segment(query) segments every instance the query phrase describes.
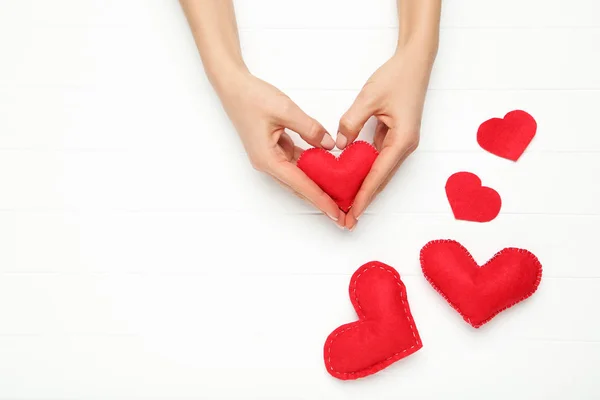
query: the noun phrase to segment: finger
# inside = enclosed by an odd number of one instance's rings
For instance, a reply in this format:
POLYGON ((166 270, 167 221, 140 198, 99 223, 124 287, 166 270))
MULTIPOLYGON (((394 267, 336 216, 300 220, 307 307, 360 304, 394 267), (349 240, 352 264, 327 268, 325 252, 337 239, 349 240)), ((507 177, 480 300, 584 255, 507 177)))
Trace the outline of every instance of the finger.
MULTIPOLYGON (((275 181, 276 182, 282 187, 286 190, 302 200, 314 206, 309 200, 305 197, 277 178, 273 177, 275 181)), ((342 212, 341 211, 337 221, 334 221, 338 227, 344 230, 345 226, 345 220, 346 216, 347 215, 342 212)))
POLYGON ((334 140, 320 123, 306 114, 294 102, 290 100, 286 105, 278 117, 278 122, 284 127, 292 130, 297 133, 309 144, 316 147, 322 147, 328 150, 334 149, 335 144, 334 140))
POLYGON ((349 231, 353 231, 356 226, 358 222, 356 218, 354 216, 352 212, 351 212, 346 215, 346 217, 345 228, 349 230, 349 231))
POLYGON ((304 150, 297 146, 295 146, 294 150, 293 163, 296 164, 301 155, 305 150, 304 150))
POLYGON ((402 155, 402 156, 396 165, 388 175, 381 185, 378 188, 375 193, 375 197, 385 189, 407 157, 415 150, 417 145, 409 140, 404 144, 405 150, 402 155))
POLYGON ((374 139, 373 139, 375 147, 379 152, 381 150, 383 146, 383 142, 387 133, 389 129, 387 125, 385 125, 382 121, 378 120, 374 135, 374 139))
POLYGON ((343 149, 357 138, 360 132, 369 118, 375 114, 374 100, 363 90, 359 94, 352 105, 342 117, 339 124, 338 131, 338 135, 336 139, 336 145, 339 149, 343 149))
POLYGON ((277 162, 267 171, 272 175, 287 185, 313 205, 339 224, 345 220, 343 211, 341 211, 335 202, 313 181, 309 178, 296 166, 288 162, 277 162))
POLYGON ((409 149, 403 146, 389 146, 383 148, 374 163, 370 171, 362 185, 357 195, 352 209, 352 213, 357 220, 362 214, 368 205, 372 200, 377 190, 385 181, 392 172, 409 151, 409 149))
POLYGON ((391 180, 397 171, 408 154, 408 151, 402 158, 398 160, 393 168, 389 171, 381 184, 380 184, 372 195, 370 195, 368 200, 364 206, 362 211, 358 214, 355 207, 353 207, 353 212, 349 213, 346 218, 346 228, 351 231, 353 231, 360 217, 364 211, 371 203, 383 190, 391 180))
POLYGON ((376 197, 385 189, 392 179, 396 173, 407 157, 409 153, 406 153, 399 161, 376 191, 374 197, 376 197))
POLYGON ((294 158, 295 150, 296 146, 295 146, 293 141, 289 135, 287 133, 283 132, 280 137, 278 143, 285 156, 288 161, 292 161, 294 158))
POLYGON ((303 201, 307 201, 307 199, 295 191, 289 186, 280 180, 272 176, 273 180, 279 185, 287 191, 303 201))

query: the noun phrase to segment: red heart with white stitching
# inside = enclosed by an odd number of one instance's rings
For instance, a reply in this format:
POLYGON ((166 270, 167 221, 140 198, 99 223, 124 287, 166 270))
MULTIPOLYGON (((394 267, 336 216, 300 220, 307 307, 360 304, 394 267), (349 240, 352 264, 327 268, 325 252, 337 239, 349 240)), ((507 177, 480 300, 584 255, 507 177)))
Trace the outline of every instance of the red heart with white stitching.
POLYGON ((332 332, 327 339, 324 348, 324 357, 327 370, 332 376, 344 380, 356 379, 376 373, 397 361, 419 350, 422 346, 421 340, 409 308, 405 287, 397 271, 384 263, 373 261, 360 267, 352 276, 349 289, 351 301, 358 316, 359 320, 339 327, 332 332))
POLYGON ((515 110, 506 114, 504 118, 493 118, 482 123, 479 128, 477 134, 477 141, 482 148, 493 154, 516 162, 526 149, 535 136, 537 128, 537 124, 534 118, 525 111, 515 110))
POLYGON ((476 263, 469 252, 458 242, 450 240, 438 240, 427 243, 422 249, 420 259, 423 273, 432 286, 446 299, 449 304, 459 312, 468 323, 477 328, 489 321, 500 312, 531 296, 537 289, 541 280, 542 272, 542 267, 536 256, 527 250, 515 248, 506 248, 497 253, 494 257, 481 267, 476 263))
POLYGON ((325 192, 333 199, 341 210, 348 212, 361 186, 378 154, 377 150, 371 145, 362 141, 358 141, 349 145, 338 158, 323 149, 315 148, 304 151, 297 162, 297 166, 325 192))

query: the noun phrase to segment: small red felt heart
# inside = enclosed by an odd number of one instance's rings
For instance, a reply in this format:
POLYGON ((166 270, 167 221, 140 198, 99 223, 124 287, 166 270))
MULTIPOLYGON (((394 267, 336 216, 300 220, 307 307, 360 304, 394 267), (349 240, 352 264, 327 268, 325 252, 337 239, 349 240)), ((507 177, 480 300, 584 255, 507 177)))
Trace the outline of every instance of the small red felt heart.
POLYGON ((461 314, 466 322, 477 328, 489 321, 500 312, 531 296, 538 288, 542 274, 542 267, 536 256, 527 250, 515 248, 506 248, 497 253, 494 257, 481 267, 476 263, 469 252, 458 242, 450 240, 437 240, 428 243, 421 250, 420 259, 423 273, 431 285, 446 299, 449 304, 461 314))
POLYGON ((422 346, 421 340, 409 308, 405 287, 397 271, 384 263, 373 261, 360 267, 352 276, 349 290, 351 301, 358 316, 358 321, 340 326, 329 335, 324 346, 324 357, 327 370, 332 376, 344 380, 358 379, 375 373, 419 350, 422 346))
POLYGON ((507 113, 503 119, 499 118, 493 118, 482 123, 479 128, 477 134, 477 141, 482 148, 493 154, 516 162, 526 149, 536 134, 537 124, 534 118, 525 111, 516 110, 507 113))
POLYGON ((501 199, 499 194, 493 189, 483 186, 479 177, 473 173, 465 172, 458 172, 449 177, 445 187, 447 196, 454 215, 456 219, 478 222, 488 222, 492 220, 499 214, 501 207, 501 199))
POLYGON ((297 166, 325 192, 329 195, 344 212, 348 212, 361 186, 378 154, 377 150, 371 145, 362 141, 357 141, 348 146, 338 158, 323 149, 315 148, 304 151, 297 162, 297 166))

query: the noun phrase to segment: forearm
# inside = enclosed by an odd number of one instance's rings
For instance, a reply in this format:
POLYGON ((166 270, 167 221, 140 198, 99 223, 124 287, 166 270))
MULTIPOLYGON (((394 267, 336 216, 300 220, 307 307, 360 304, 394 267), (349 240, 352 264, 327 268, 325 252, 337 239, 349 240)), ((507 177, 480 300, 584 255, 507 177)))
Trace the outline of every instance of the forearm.
POLYGON ((399 30, 398 47, 404 46, 410 43, 413 43, 424 51, 424 55, 427 55, 433 61, 437 52, 439 40, 439 31, 441 8, 441 0, 397 0, 398 6, 400 28, 399 30))
POLYGON ((193 36, 201 57, 208 77, 218 91, 232 74, 247 70, 242 57, 234 9, 232 0, 179 0, 191 29, 193 36))

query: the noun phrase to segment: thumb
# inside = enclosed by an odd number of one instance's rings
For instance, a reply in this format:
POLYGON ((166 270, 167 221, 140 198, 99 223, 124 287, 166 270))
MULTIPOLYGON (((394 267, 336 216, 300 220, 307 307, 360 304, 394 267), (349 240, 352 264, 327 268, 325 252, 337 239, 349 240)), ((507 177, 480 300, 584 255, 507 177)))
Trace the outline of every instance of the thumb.
POLYGON ((340 149, 344 149, 349 144, 353 142, 358 136, 367 121, 375 112, 372 99, 362 91, 357 97, 354 102, 340 120, 336 145, 340 149))
POLYGON ((279 116, 280 124, 284 127, 292 130, 300 135, 304 141, 315 147, 322 147, 329 150, 333 149, 335 143, 333 139, 321 124, 317 121, 309 116, 303 111, 291 100, 286 106, 284 112, 279 116))

